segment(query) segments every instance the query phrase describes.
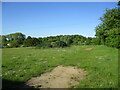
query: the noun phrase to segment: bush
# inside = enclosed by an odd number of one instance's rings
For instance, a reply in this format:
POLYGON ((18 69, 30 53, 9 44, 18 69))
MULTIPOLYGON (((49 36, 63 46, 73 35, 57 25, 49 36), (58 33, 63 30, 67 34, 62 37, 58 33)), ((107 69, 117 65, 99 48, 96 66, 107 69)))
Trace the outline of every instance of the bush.
POLYGON ((67 44, 65 42, 61 41, 56 41, 56 47, 62 47, 62 48, 67 46, 67 44))
POLYGON ((51 48, 52 46, 52 44, 51 46, 49 42, 43 42, 40 44, 36 45, 36 48, 51 48))
POLYGON ((55 42, 43 42, 35 47, 38 48, 51 48, 58 47, 62 47, 62 48, 67 46, 67 44, 65 42, 61 41, 57 41, 55 42))
POLYGON ((20 45, 18 41, 16 40, 12 40, 14 41, 11 41, 7 47, 19 47, 20 45))

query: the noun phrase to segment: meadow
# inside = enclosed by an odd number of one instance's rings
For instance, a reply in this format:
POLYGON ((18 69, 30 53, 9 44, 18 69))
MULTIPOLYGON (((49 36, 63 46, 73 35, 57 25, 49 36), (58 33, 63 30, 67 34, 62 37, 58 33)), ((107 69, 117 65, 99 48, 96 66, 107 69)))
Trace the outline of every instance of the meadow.
POLYGON ((18 48, 3 48, 2 51, 2 70, 3 84, 3 88, 8 87, 18 87, 22 84, 26 82, 28 80, 33 77, 40 76, 42 73, 49 72, 54 68, 60 65, 67 66, 75 66, 79 68, 84 69, 87 73, 86 77, 84 80, 80 81, 79 80, 80 84, 75 86, 74 88, 117 88, 118 86, 118 49, 105 46, 101 45, 83 45, 79 46, 74 46, 63 48, 54 48, 38 49, 30 47, 28 48, 24 47, 18 48))

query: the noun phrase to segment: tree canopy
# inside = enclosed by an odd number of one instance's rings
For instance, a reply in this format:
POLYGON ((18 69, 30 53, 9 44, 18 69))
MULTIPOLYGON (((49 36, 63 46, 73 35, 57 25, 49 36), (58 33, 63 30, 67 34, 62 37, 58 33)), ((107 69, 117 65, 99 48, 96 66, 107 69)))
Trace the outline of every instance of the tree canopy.
POLYGON ((96 28, 96 36, 100 41, 101 44, 113 47, 120 48, 120 40, 119 42, 120 34, 120 12, 119 8, 116 8, 112 9, 107 9, 105 14, 101 17, 100 16, 100 20, 103 22, 99 24, 96 28))

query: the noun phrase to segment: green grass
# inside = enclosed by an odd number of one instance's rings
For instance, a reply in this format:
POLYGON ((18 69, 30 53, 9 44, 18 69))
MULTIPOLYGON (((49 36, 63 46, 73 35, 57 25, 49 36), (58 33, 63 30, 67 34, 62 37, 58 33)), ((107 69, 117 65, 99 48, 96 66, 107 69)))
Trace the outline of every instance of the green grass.
POLYGON ((77 88, 117 88, 118 86, 118 49, 108 47, 100 45, 98 46, 88 45, 82 46, 75 46, 64 48, 53 48, 45 49, 25 48, 5 48, 1 51, 3 51, 2 59, 2 67, 3 83, 3 87, 13 87, 17 86, 22 83, 26 82, 28 80, 32 77, 36 77, 45 72, 49 72, 50 71, 55 67, 59 65, 72 66, 76 66, 79 68, 81 68, 87 71, 86 79, 82 80, 79 85, 75 86, 77 88), (87 48, 94 48, 91 50, 84 50, 87 48))

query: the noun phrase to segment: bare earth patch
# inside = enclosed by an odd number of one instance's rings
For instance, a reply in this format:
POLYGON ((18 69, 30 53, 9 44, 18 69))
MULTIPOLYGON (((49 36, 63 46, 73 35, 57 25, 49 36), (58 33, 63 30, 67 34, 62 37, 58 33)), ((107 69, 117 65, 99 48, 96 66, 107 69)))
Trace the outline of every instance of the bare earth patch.
POLYGON ((30 80, 26 82, 26 85, 33 86, 39 88, 68 88, 72 86, 74 86, 78 84, 79 84, 78 80, 83 80, 86 73, 87 72, 82 69, 77 69, 76 67, 68 66, 58 66, 55 68, 50 72, 42 74, 40 77, 34 77, 30 79, 30 80))
POLYGON ((87 48, 84 50, 92 50, 94 48, 87 48))

